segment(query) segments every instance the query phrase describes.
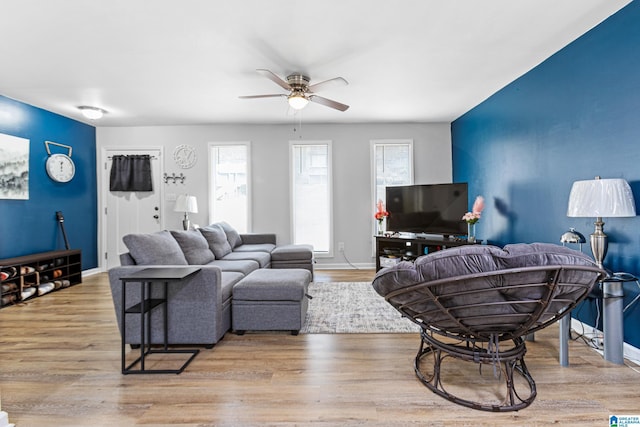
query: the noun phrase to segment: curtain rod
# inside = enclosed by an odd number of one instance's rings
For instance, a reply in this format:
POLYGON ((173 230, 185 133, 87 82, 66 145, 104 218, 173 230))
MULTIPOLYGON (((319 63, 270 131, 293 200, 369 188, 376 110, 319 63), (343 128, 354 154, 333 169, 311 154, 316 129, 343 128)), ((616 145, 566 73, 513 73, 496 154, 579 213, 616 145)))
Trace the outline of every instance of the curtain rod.
MULTIPOLYGON (((149 156, 150 159, 157 159, 157 157, 155 156, 149 156)), ((107 158, 108 160, 112 160, 113 158, 113 156, 108 156, 107 158)), ((121 155, 124 156, 130 156, 128 155, 121 155)), ((139 156, 145 156, 143 155, 136 155, 139 156)))

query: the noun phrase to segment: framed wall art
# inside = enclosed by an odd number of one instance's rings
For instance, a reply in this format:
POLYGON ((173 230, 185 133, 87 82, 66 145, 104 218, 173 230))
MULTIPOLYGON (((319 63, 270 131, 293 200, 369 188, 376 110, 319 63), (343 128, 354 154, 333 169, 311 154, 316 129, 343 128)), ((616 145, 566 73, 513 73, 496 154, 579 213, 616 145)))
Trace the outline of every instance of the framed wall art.
POLYGON ((30 144, 28 139, 22 138, 0 133, 0 199, 10 199, 29 200, 29 150, 30 144))

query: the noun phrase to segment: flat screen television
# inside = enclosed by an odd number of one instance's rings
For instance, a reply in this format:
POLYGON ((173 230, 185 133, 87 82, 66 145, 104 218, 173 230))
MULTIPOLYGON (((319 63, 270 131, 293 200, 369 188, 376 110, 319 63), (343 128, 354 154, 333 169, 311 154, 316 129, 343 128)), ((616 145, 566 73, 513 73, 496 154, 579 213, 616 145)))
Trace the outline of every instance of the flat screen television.
POLYGON ((387 220, 387 230, 395 232, 406 232, 445 235, 467 235, 467 224, 461 219, 468 210, 468 183, 453 183, 448 184, 393 186, 386 187, 386 209, 389 213, 387 220))

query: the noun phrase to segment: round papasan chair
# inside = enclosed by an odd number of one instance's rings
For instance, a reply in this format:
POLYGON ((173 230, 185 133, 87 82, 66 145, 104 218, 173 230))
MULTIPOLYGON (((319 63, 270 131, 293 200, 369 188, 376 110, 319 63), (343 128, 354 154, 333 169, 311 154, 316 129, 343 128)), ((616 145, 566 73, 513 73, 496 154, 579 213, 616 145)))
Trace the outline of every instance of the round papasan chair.
MULTIPOLYGON (((508 245, 503 248, 487 245, 468 245, 436 252, 420 257, 414 262, 401 262, 392 267, 384 268, 377 273, 372 284, 375 290, 403 315, 421 327, 421 341, 414 365, 415 372, 422 383, 435 393, 455 403, 476 409, 496 412, 520 410, 530 405, 537 395, 535 383, 524 362, 526 350, 525 337, 569 314, 572 308, 586 297, 595 283, 604 278, 604 273, 591 258, 577 251, 556 244, 534 243, 508 245), (482 376, 482 366, 486 365, 504 389, 496 396, 480 399, 461 397, 459 392, 449 392, 443 373, 443 362, 448 359, 478 364, 482 376)), ((458 380, 457 387, 473 387, 474 381, 458 380)))

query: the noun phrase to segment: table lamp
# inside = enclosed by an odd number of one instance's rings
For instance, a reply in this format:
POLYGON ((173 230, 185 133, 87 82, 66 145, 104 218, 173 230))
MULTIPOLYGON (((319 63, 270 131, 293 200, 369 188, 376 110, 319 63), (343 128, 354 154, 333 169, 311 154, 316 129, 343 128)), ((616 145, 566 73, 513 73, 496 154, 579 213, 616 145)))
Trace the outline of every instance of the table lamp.
POLYGON ((590 236, 591 251, 598 266, 603 269, 603 261, 606 255, 608 247, 608 238, 603 229, 604 224, 602 217, 632 217, 636 215, 633 193, 627 181, 623 179, 602 179, 598 176, 593 180, 584 180, 574 182, 570 193, 567 212, 567 217, 596 217, 595 230, 590 236))
POLYGON ((190 227, 190 221, 187 213, 198 213, 197 200, 195 196, 191 196, 186 194, 182 194, 177 197, 175 206, 174 211, 179 212, 184 212, 183 225, 184 230, 188 230, 190 227))

